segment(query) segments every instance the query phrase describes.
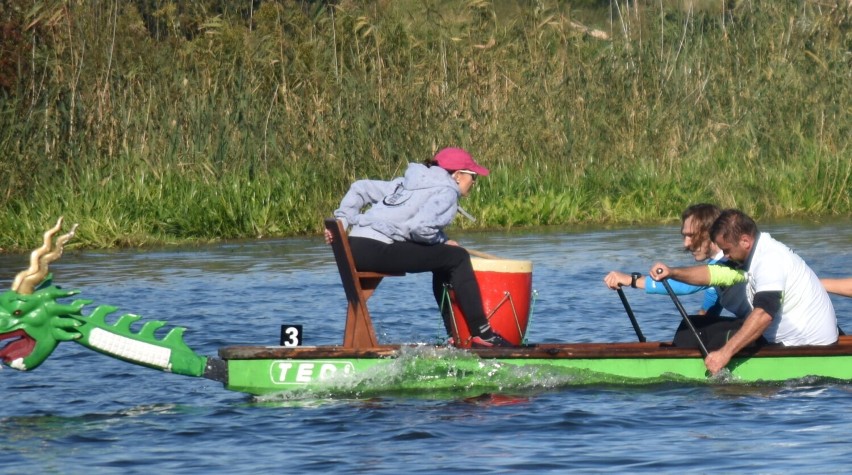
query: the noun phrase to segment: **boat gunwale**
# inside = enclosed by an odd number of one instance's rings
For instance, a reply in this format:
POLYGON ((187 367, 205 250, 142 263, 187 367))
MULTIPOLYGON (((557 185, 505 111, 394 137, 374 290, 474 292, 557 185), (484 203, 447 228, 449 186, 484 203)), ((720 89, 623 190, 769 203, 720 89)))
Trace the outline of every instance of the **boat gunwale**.
MULTIPOLYGON (((489 359, 602 359, 647 358, 659 359, 674 358, 702 358, 699 349, 675 347, 669 342, 616 342, 614 343, 542 343, 510 348, 482 348, 458 350, 489 359)), ((397 344, 358 349, 334 345, 289 347, 279 346, 227 346, 219 349, 219 357, 226 360, 291 359, 346 358, 366 359, 395 357, 404 348, 416 348, 420 347, 443 348, 447 347, 414 344, 408 345, 397 344)), ((842 336, 838 342, 832 345, 787 347, 780 345, 773 345, 746 348, 736 355, 735 358, 752 357, 762 358, 769 357, 805 357, 852 356, 852 336, 842 336)))

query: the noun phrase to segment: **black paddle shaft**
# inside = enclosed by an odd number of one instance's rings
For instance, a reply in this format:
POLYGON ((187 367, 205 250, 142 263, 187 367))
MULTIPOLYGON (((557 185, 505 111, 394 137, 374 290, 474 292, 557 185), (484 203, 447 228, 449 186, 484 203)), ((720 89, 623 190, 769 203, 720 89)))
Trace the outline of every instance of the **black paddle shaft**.
POLYGON ((671 287, 667 279, 662 279, 663 284, 675 305, 679 311, 683 319, 695 336, 699 346, 702 356, 706 358, 709 353, 697 330, 689 318, 684 308, 671 287))
POLYGON ((638 323, 636 318, 633 312, 621 287, 620 286, 616 289, 621 300, 629 318, 636 334, 640 342, 645 342, 646 339, 641 330, 638 323))

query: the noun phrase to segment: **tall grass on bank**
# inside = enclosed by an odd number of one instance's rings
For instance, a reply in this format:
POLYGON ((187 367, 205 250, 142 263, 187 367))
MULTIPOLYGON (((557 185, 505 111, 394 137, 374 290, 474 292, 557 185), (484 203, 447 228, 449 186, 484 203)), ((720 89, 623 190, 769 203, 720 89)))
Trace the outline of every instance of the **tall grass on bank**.
POLYGON ((0 5, 3 36, 0 69, 0 183, 0 249, 30 249, 59 214, 81 224, 79 244, 99 247, 143 245, 164 242, 316 233, 353 179, 389 178, 403 172, 406 162, 427 160, 441 146, 462 145, 493 170, 463 206, 480 217, 475 226, 498 227, 671 220, 688 204, 702 200, 742 208, 758 217, 849 215, 852 162, 852 8, 847 1, 636 2, 474 1, 411 0, 301 4, 292 1, 232 2, 48 1, 36 5, 20 0, 0 5))

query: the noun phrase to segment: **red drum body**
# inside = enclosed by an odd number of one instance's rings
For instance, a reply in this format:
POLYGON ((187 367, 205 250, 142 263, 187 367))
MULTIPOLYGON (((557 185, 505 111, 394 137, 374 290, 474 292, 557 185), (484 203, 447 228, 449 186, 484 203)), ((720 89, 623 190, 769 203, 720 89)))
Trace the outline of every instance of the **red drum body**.
MULTIPOLYGON (((531 303, 532 287, 532 261, 471 258, 476 279, 480 289, 484 310, 492 329, 508 341, 519 346, 523 341, 527 328, 531 303)), ((455 327, 453 336, 456 347, 470 348, 471 335, 463 313, 452 298, 452 307, 455 327)))

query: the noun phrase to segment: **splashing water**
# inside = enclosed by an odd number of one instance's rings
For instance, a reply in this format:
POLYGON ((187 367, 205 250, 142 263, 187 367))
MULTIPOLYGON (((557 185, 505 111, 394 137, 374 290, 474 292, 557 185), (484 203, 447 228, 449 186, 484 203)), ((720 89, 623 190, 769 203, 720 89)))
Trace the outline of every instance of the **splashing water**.
MULTIPOLYGON (((644 386, 678 381, 689 384, 703 384, 674 375, 655 380, 627 378, 581 369, 532 364, 518 365, 492 360, 484 360, 469 352, 451 347, 422 346, 402 347, 398 356, 388 365, 380 365, 355 375, 342 375, 329 377, 320 387, 260 396, 254 400, 260 402, 334 398, 366 398, 380 396, 391 396, 420 397, 432 399, 454 399, 479 396, 483 394, 526 394, 551 391, 569 387, 620 385, 640 385, 644 386), (431 388, 424 391, 423 386, 431 388)), ((723 378, 716 381, 728 383, 732 380, 723 378)))

